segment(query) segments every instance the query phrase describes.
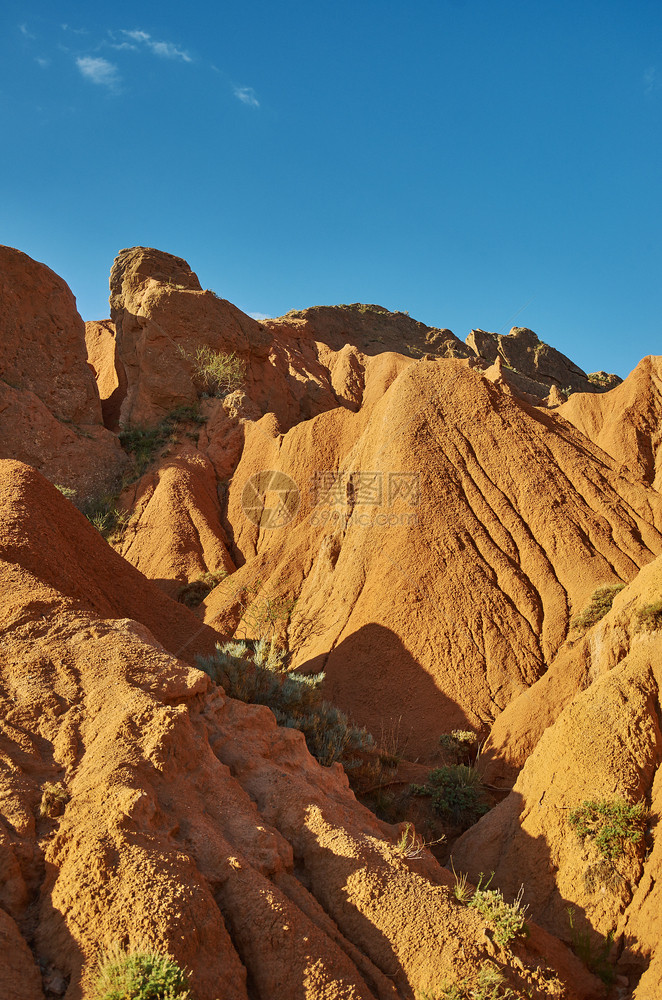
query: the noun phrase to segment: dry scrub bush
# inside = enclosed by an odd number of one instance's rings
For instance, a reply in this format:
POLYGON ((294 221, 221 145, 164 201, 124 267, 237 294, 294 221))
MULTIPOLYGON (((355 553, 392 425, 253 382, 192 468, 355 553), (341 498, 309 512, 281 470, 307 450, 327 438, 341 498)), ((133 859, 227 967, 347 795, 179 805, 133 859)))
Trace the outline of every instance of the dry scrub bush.
POLYGON ((204 392, 211 396, 222 397, 238 389, 243 385, 246 373, 246 363, 233 352, 229 354, 215 350, 205 344, 196 348, 192 354, 182 351, 183 355, 192 363, 193 379, 204 392))
POLYGON ((207 657, 199 657, 196 662, 213 680, 221 685, 229 696, 245 702, 264 705, 271 709, 279 725, 296 729, 304 734, 309 751, 324 767, 339 761, 348 769, 357 763, 351 752, 365 750, 372 745, 372 736, 364 729, 353 726, 340 710, 322 699, 319 688, 325 674, 305 675, 289 673, 284 668, 284 653, 263 639, 256 643, 252 652, 246 643, 234 642, 217 645, 215 653, 207 657))
POLYGON ((594 591, 591 598, 591 603, 577 616, 571 622, 571 628, 584 632, 603 618, 611 608, 615 597, 626 585, 622 583, 603 585, 594 591))

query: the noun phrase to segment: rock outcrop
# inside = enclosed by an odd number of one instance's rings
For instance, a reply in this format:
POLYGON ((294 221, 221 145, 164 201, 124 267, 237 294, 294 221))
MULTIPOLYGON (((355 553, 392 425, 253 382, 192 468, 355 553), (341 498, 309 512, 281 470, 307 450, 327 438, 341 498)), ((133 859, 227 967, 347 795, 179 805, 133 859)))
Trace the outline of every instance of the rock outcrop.
POLYGON ((471 331, 466 342, 476 355, 492 364, 499 359, 503 365, 505 379, 515 387, 541 398, 548 396, 551 387, 573 392, 602 393, 618 385, 622 381, 618 376, 600 372, 588 375, 563 354, 541 340, 531 329, 514 326, 506 336, 477 329, 471 331))
POLYGON ((106 492, 115 486, 127 460, 115 437, 103 428, 100 400, 93 373, 87 365, 84 324, 77 311, 74 297, 65 282, 46 266, 9 247, 0 247, 0 298, 2 305, 0 320, 0 458, 18 458, 33 465, 54 482, 76 490, 81 499, 106 492))

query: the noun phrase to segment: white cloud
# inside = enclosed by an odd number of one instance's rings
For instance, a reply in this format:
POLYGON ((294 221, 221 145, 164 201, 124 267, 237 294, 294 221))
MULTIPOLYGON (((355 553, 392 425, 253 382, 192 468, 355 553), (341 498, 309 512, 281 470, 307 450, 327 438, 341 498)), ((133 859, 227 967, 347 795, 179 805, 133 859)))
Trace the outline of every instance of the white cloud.
POLYGON ((52 61, 48 58, 36 57, 35 60, 40 67, 45 69, 49 67, 52 61))
POLYGON ((648 67, 643 75, 644 89, 645 94, 650 94, 657 90, 662 86, 662 82, 659 78, 656 67, 648 67))
POLYGON ((249 106, 256 108, 260 106, 260 103, 253 88, 249 87, 235 87, 233 89, 234 95, 243 103, 249 106))
POLYGON ((120 81, 120 77, 116 65, 101 57, 88 57, 80 57, 76 59, 76 64, 82 75, 94 83, 100 85, 108 87, 111 90, 116 90, 120 81))
POLYGON ((35 36, 30 32, 25 23, 23 23, 18 25, 18 29, 25 38, 33 40, 35 39, 35 36))
POLYGON ((174 44, 170 42, 154 40, 150 34, 141 30, 122 30, 122 34, 136 43, 143 44, 155 55, 162 58, 173 59, 179 59, 188 63, 192 62, 192 58, 186 51, 179 48, 174 44))
POLYGON ((261 312, 250 312, 248 315, 252 318, 258 321, 262 321, 273 318, 269 314, 265 314, 261 312))

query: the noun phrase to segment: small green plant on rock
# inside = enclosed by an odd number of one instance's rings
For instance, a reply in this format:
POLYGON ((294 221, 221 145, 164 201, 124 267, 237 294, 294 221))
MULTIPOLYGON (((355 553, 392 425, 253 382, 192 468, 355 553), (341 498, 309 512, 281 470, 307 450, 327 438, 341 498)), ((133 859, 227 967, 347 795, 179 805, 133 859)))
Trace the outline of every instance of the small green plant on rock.
POLYGON ((434 810, 455 824, 467 827, 473 824, 478 818, 490 809, 483 790, 481 777, 476 767, 460 764, 433 769, 428 776, 428 784, 420 785, 414 784, 409 787, 413 795, 430 796, 434 810))
POLYGON ((571 811, 568 820, 579 838, 583 840, 590 838, 602 856, 612 862, 624 854, 627 843, 635 844, 642 840, 648 817, 647 811, 642 803, 631 805, 623 799, 618 798, 611 801, 603 800, 585 800, 581 806, 571 811))
POLYGON ((446 838, 443 836, 434 841, 426 842, 423 837, 417 835, 412 823, 407 822, 403 831, 399 839, 393 848, 393 853, 398 857, 405 859, 417 859, 423 855, 424 850, 442 842, 446 838))
POLYGON ((616 595, 626 586, 622 583, 603 585, 593 592, 590 604, 577 616, 571 622, 571 628, 584 632, 603 618, 611 608, 616 595))
POLYGON ((112 543, 120 542, 131 516, 130 512, 118 507, 118 496, 104 496, 94 500, 90 500, 82 507, 82 511, 95 528, 99 531, 106 540, 112 543))
POLYGON ((144 950, 129 952, 116 945, 103 954, 99 959, 98 968, 94 985, 93 1000, 191 1000, 192 996, 188 988, 188 976, 175 961, 168 957, 151 951, 144 950))
POLYGON ((443 752, 451 764, 465 763, 466 764, 473 763, 478 753, 478 736, 474 732, 465 730, 454 730, 449 733, 443 733, 438 739, 443 752))
POLYGON ((499 945, 507 945, 519 935, 528 933, 525 917, 527 906, 522 904, 523 886, 512 904, 505 903, 501 889, 491 889, 490 884, 493 877, 493 873, 483 886, 484 875, 480 872, 478 885, 468 906, 477 910, 495 926, 494 938, 499 945))
POLYGON ((65 498, 69 499, 73 499, 77 495, 77 491, 73 488, 64 485, 58 484, 54 484, 56 488, 65 498))

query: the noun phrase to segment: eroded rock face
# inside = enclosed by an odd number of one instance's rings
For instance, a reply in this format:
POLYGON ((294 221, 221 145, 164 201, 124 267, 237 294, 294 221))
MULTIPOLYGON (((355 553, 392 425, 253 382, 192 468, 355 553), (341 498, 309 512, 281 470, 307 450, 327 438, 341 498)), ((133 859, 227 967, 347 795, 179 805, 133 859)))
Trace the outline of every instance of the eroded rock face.
POLYGON ((327 696, 377 734, 384 721, 401 718, 412 752, 432 762, 440 734, 455 728, 486 729, 508 704, 543 675, 566 636, 569 618, 606 579, 630 579, 661 550, 662 501, 656 492, 622 478, 601 452, 554 414, 528 407, 458 360, 410 362, 386 353, 370 360, 361 410, 356 413, 339 406, 280 435, 267 418, 246 425, 243 451, 228 491, 227 520, 238 572, 207 599, 207 621, 224 630, 232 629, 235 590, 260 578, 298 598, 287 633, 296 665, 308 672, 325 669, 327 696), (286 474, 297 485, 301 501, 295 517, 280 527, 255 526, 241 504, 245 485, 257 472, 274 469, 286 474))
POLYGON ((656 998, 662 988, 660 970, 662 849, 654 825, 662 807, 662 728, 660 704, 662 632, 640 628, 638 612, 659 597, 662 580, 662 563, 659 558, 643 570, 615 599, 612 610, 550 667, 549 674, 504 712, 494 729, 492 755, 516 756, 518 749, 524 766, 509 797, 463 836, 453 849, 454 861, 474 878, 480 870, 495 870, 495 882, 506 891, 522 884, 534 918, 554 934, 570 941, 568 905, 576 909, 575 926, 589 926, 603 935, 614 930, 620 969, 634 982, 645 972, 634 995, 641 1000, 656 998), (617 797, 645 803, 652 817, 644 839, 636 850, 624 844, 616 859, 605 860, 590 837, 580 841, 569 822, 569 814, 586 800, 611 801, 617 797))
POLYGON ((109 319, 100 321, 90 321, 85 324, 85 334, 88 362, 92 365, 100 398, 104 426, 116 432, 119 428, 119 416, 122 401, 126 394, 126 374, 119 358, 115 327, 109 319))
POLYGON ((393 850, 398 832, 357 804, 339 764, 324 770, 309 756, 301 733, 277 727, 270 710, 233 701, 204 674, 166 652, 153 635, 169 632, 174 605, 162 596, 151 609, 151 629, 125 616, 128 583, 140 575, 126 567, 125 586, 110 587, 113 567, 119 584, 121 559, 109 550, 94 570, 95 552, 81 562, 89 542, 87 522, 44 480, 20 463, 0 463, 0 602, 0 743, 4 765, 0 773, 1 933, 23 963, 10 967, 12 997, 41 998, 36 959, 51 982, 63 983, 67 1000, 89 997, 97 952, 118 939, 166 952, 191 971, 191 984, 198 1000, 272 998, 394 1000, 476 973, 483 962, 495 956, 509 984, 531 996, 587 1000, 603 995, 600 986, 567 950, 539 929, 497 956, 477 912, 454 901, 451 876, 428 855, 408 860, 393 850), (39 809, 46 783, 57 786, 63 808, 44 812, 39 809), (39 547, 46 568, 38 561, 33 531, 41 523, 39 547), (25 524, 19 514, 29 504, 31 520, 25 524), (73 584, 84 577, 87 591, 73 584))
POLYGON ((54 482, 76 490, 80 499, 111 491, 127 462, 117 440, 103 428, 100 401, 93 373, 87 363, 84 324, 77 311, 74 297, 65 282, 44 265, 9 247, 0 247, 0 298, 2 305, 0 320, 0 458, 17 458, 31 464, 54 482))
POLYGON ((660 489, 662 485, 662 455, 660 451, 662 404, 662 357, 648 356, 643 359, 618 388, 604 395, 588 396, 582 394, 574 395, 557 411, 619 463, 623 469, 660 489))

